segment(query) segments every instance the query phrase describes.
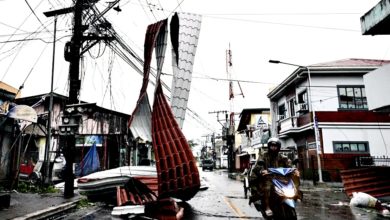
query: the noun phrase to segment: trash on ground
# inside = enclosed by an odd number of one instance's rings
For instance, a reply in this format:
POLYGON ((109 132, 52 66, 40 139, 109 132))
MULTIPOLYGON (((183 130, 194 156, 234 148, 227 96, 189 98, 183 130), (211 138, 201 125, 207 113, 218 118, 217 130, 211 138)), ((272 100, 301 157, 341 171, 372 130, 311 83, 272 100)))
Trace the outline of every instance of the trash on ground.
POLYGON ((381 213, 379 214, 386 216, 390 216, 390 213, 388 209, 376 198, 366 193, 362 192, 354 192, 353 191, 352 196, 350 203, 351 206, 362 207, 372 208, 375 209, 381 213))

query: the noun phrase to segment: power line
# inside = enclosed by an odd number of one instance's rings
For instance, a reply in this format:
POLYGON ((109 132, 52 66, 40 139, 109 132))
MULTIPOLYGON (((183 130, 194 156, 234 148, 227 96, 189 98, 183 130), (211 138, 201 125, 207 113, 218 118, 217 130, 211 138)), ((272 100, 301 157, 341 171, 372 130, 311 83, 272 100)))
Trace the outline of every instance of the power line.
MULTIPOLYGON (((36 14, 34 10, 28 2, 29 1, 25 0, 25 4, 26 3, 33 14, 40 23, 42 27, 43 27, 48 31, 46 27, 39 18, 36 14)), ((36 6, 38 7, 43 1, 42 1, 36 6)))
POLYGON ((173 10, 170 14, 169 16, 173 14, 176 10, 176 9, 180 7, 180 5, 185 1, 183 0, 179 3, 178 4, 173 10))
POLYGON ((149 0, 145 0, 149 9, 151 13, 157 22, 157 20, 158 20, 153 11, 151 7, 151 4, 147 1, 149 0))
POLYGON ((325 16, 332 15, 359 15, 362 13, 354 12, 314 12, 304 13, 300 12, 282 13, 275 13, 269 12, 271 13, 212 13, 202 14, 205 16, 227 16, 225 15, 232 16, 288 16, 286 15, 291 16, 289 15, 296 16, 311 16, 316 15, 320 16, 327 15, 325 16))
MULTIPOLYGON (((231 79, 220 78, 210 77, 202 77, 192 76, 192 78, 205 79, 219 81, 230 81, 239 82, 248 83, 265 84, 269 84, 274 85, 278 83, 263 82, 250 80, 231 79)), ((161 74, 166 75, 173 76, 173 74, 163 73, 161 74)))
MULTIPOLYGON (((51 31, 38 31, 32 32, 23 31, 24 33, 7 34, 0 34, 0 37, 7 37, 11 36, 24 35, 39 34, 51 33, 51 31)), ((57 30, 57 34, 59 32, 67 32, 71 30, 69 29, 63 29, 61 30, 57 30)))
POLYGON ((360 30, 348 29, 338 28, 328 27, 318 26, 308 25, 296 24, 286 23, 267 21, 255 20, 245 19, 231 18, 225 17, 209 16, 205 16, 203 17, 215 18, 213 19, 230 20, 243 22, 258 23, 268 24, 279 25, 297 27, 310 28, 319 29, 334 30, 341 31, 360 32, 360 30))
MULTIPOLYGON (((50 44, 54 42, 50 41, 45 41, 44 38, 30 38, 26 39, 26 38, 24 39, 9 40, 5 41, 0 41, 0 45, 2 43, 13 43, 18 42, 31 41, 38 40, 43 42, 47 44, 50 44)), ((56 38, 56 42, 59 41, 64 38, 67 37, 72 36, 70 35, 66 35, 64 36, 57 39, 56 38)))

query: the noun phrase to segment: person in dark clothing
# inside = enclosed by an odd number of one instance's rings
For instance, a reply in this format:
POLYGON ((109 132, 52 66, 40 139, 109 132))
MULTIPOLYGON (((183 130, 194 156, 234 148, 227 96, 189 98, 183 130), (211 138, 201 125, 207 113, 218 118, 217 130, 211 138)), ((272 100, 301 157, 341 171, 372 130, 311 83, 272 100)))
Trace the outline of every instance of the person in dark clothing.
MULTIPOLYGON (((265 177, 268 173, 267 169, 273 167, 273 168, 282 167, 286 168, 291 166, 291 161, 286 157, 280 153, 281 143, 279 139, 274 137, 269 139, 267 145, 268 151, 261 155, 257 161, 250 174, 250 182, 251 196, 249 201, 249 205, 250 204, 256 201, 261 200, 265 207, 265 212, 268 217, 273 215, 272 211, 269 206, 269 200, 272 183, 270 179, 265 177)), ((295 175, 299 176, 298 172, 295 175)))

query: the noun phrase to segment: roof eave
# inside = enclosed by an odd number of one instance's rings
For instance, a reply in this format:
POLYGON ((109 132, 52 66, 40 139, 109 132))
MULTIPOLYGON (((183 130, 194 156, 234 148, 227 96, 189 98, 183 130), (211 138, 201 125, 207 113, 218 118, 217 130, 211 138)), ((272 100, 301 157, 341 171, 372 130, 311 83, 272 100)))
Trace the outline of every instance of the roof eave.
POLYGON ((307 75, 307 69, 308 67, 309 68, 311 76, 314 74, 315 75, 322 75, 327 74, 325 75, 342 74, 346 74, 350 75, 354 74, 363 75, 366 73, 376 69, 381 66, 371 66, 367 67, 367 66, 362 67, 350 66, 345 67, 345 66, 341 67, 333 66, 310 66, 306 67, 299 67, 283 81, 276 87, 268 93, 267 97, 272 100, 273 99, 279 96, 281 92, 282 92, 289 86, 293 83, 299 80, 301 80, 303 75, 307 75))

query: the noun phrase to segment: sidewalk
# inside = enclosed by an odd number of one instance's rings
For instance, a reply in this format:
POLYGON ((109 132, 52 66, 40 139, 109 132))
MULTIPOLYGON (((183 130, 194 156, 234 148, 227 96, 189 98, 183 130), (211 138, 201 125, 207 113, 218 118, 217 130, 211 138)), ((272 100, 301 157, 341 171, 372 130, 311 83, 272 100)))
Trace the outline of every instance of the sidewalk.
POLYGON ((15 191, 9 193, 11 197, 10 208, 0 209, 0 213, 1 219, 15 219, 19 220, 24 219, 43 219, 56 213, 61 212, 68 209, 74 208, 77 204, 81 197, 76 193, 74 197, 67 199, 64 198, 62 193, 39 194, 25 193, 19 193, 15 191))

